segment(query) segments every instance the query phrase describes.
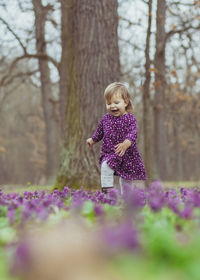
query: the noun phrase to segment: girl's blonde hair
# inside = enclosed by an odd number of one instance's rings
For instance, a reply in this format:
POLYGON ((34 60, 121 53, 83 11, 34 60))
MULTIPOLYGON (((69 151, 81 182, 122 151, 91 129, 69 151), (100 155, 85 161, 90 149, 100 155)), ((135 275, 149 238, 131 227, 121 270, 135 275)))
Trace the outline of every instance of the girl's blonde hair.
POLYGON ((122 98, 123 98, 125 103, 128 104, 126 108, 126 111, 129 113, 133 113, 134 110, 133 105, 131 98, 131 97, 130 93, 128 89, 125 85, 124 83, 120 82, 114 82, 107 86, 104 92, 104 97, 107 102, 111 102, 110 101, 114 94, 120 94, 122 98))

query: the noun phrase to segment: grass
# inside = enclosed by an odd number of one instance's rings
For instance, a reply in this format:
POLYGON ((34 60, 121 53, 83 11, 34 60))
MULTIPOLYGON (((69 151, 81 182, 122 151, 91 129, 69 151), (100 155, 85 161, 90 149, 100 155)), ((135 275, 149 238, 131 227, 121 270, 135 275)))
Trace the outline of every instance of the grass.
MULTIPOLYGON (((25 191, 30 191, 32 192, 38 190, 36 191, 40 191, 45 190, 49 192, 52 190, 53 186, 51 185, 32 185, 29 183, 26 184, 28 185, 12 184, 4 185, 0 185, 0 189, 1 189, 6 193, 12 192, 16 192, 21 193, 25 191)), ((173 188, 178 189, 181 187, 190 188, 196 187, 200 187, 200 181, 164 181, 163 184, 165 188, 173 188)))
POLYGON ((12 184, 14 185, 5 185, 1 186, 0 184, 0 189, 1 189, 6 193, 12 192, 16 192, 21 193, 25 191, 32 191, 30 192, 37 191, 41 191, 43 190, 50 191, 52 190, 52 186, 46 185, 41 186, 39 185, 27 185, 29 186, 23 185, 16 185, 12 184))
POLYGON ((194 187, 200 187, 200 181, 166 181, 162 183, 164 184, 164 186, 168 188, 174 187, 177 188, 183 187, 187 188, 194 187))

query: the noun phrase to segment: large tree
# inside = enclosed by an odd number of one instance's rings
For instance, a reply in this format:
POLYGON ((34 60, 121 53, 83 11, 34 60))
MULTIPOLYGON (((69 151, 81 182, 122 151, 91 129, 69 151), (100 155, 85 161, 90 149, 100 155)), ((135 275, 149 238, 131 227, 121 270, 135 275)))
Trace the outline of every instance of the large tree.
POLYGON ((113 81, 119 80, 120 76, 120 68, 117 29, 118 25, 117 0, 104 0, 100 1, 96 0, 70 0, 64 10, 64 16, 67 21, 66 35, 62 38, 67 40, 66 53, 66 79, 67 83, 66 98, 66 110, 64 143, 62 153, 62 160, 60 170, 55 185, 61 187, 67 184, 80 186, 81 185, 93 186, 98 180, 98 163, 99 145, 93 149, 89 149, 86 145, 86 139, 92 135, 100 119, 105 111, 103 93, 106 86, 113 81))

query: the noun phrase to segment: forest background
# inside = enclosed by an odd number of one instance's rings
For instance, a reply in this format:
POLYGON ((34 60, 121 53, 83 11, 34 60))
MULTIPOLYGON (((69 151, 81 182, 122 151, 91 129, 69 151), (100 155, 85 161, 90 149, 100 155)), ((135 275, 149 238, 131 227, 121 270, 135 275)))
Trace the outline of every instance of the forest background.
POLYGON ((167 181, 184 180, 200 181, 200 162, 200 60, 199 49, 200 27, 200 1, 190 0, 173 1, 169 0, 122 0, 118 1, 114 0, 59 0, 1 0, 0 5, 0 144, 0 184, 52 184, 56 181, 61 186, 68 184, 93 186, 99 179, 99 171, 98 158, 100 145, 90 150, 84 141, 92 135, 105 109, 103 94, 104 88, 111 82, 119 80, 127 83, 133 96, 135 115, 138 122, 138 144, 141 155, 144 159, 149 181, 159 179, 167 181), (73 63, 76 58, 78 62, 80 75, 79 83, 75 80, 77 70, 73 63))

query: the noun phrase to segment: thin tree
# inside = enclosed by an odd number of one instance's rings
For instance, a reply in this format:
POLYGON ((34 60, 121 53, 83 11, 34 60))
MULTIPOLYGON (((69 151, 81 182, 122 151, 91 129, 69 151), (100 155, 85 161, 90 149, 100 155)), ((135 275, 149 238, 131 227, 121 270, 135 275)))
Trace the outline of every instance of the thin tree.
POLYGON ((150 59, 150 40, 151 36, 152 16, 152 0, 151 0, 147 3, 148 5, 148 25, 146 37, 145 58, 146 59, 145 64, 145 81, 143 87, 143 119, 144 147, 144 160, 147 173, 147 177, 149 178, 146 182, 146 186, 152 180, 150 179, 153 175, 153 158, 152 147, 153 143, 152 138, 152 132, 151 134, 152 126, 151 108, 152 106, 150 96, 150 89, 151 75, 150 68, 151 64, 150 59))
MULTIPOLYGON (((52 91, 50 75, 50 71, 48 63, 48 60, 44 59, 41 56, 38 60, 40 75, 41 86, 42 102, 44 113, 46 136, 46 149, 47 153, 46 156, 47 158, 46 175, 48 179, 52 176, 57 172, 58 164, 57 160, 59 152, 58 139, 59 132, 58 128, 58 124, 55 117, 55 106, 53 98, 52 91)), ((46 48, 45 29, 46 18, 49 11, 52 7, 51 5, 43 6, 41 0, 32 0, 34 10, 35 18, 35 29, 36 45, 37 53, 45 56, 47 52, 46 48)))
POLYGON ((166 69, 165 60, 165 52, 166 34, 165 30, 166 12, 166 0, 158 0, 157 3, 156 28, 156 51, 154 60, 155 72, 155 83, 154 114, 154 147, 157 167, 158 173, 162 180, 166 179, 167 171, 167 151, 168 143, 167 139, 166 112, 166 92, 167 94, 166 86, 165 73, 166 69))

